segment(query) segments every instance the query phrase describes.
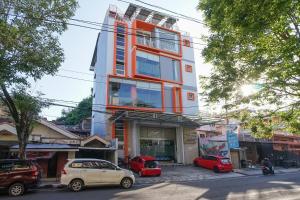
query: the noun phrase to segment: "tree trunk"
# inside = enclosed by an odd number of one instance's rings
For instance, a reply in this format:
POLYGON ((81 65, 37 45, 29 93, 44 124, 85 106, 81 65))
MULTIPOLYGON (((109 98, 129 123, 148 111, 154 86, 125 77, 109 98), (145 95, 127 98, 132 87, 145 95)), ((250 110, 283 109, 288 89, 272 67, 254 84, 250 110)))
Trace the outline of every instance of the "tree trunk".
POLYGON ((24 160, 26 159, 26 153, 25 155, 26 149, 26 145, 27 145, 25 141, 19 141, 19 150, 18 155, 19 159, 24 160))

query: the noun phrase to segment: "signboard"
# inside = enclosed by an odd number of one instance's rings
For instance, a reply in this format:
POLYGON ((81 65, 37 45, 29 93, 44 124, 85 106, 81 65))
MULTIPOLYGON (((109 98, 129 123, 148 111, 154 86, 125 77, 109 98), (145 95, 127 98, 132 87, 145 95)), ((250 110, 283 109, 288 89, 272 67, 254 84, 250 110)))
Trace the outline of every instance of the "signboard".
POLYGON ((239 142, 237 134, 231 129, 227 129, 226 133, 228 144, 229 149, 235 148, 239 148, 239 142))
POLYGON ((26 158, 29 159, 50 159, 52 156, 53 158, 53 156, 55 152, 26 152, 26 158))
POLYGON ((201 138, 199 139, 200 145, 200 149, 201 155, 213 155, 225 157, 229 157, 229 151, 228 146, 226 141, 219 141, 209 140, 209 138, 201 138))
POLYGON ((41 138, 41 143, 45 143, 58 144, 71 144, 78 145, 80 144, 80 140, 74 139, 58 139, 54 138, 56 139, 50 138, 41 138))
POLYGON ((183 139, 184 144, 196 144, 197 140, 197 134, 195 130, 193 129, 184 128, 183 139))

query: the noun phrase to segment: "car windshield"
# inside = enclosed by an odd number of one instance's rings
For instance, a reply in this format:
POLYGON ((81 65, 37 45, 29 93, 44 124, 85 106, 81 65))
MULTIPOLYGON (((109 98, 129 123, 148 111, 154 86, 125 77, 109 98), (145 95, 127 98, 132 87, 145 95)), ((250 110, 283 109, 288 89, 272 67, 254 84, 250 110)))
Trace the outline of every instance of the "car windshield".
POLYGON ((145 161, 145 168, 156 168, 158 166, 158 162, 153 160, 149 160, 151 161, 145 161))
POLYGON ((227 158, 222 158, 221 161, 223 164, 230 164, 230 160, 227 158))

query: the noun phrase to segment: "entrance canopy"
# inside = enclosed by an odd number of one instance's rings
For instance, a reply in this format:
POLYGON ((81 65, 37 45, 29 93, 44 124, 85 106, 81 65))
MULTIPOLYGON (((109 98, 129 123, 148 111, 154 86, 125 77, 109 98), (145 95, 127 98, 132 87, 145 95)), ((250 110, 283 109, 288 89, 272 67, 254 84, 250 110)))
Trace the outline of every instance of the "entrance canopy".
POLYGON ((186 116, 175 114, 151 112, 131 111, 116 111, 109 119, 114 121, 117 120, 144 120, 156 122, 181 124, 182 126, 197 127, 204 125, 196 119, 194 120, 186 116))

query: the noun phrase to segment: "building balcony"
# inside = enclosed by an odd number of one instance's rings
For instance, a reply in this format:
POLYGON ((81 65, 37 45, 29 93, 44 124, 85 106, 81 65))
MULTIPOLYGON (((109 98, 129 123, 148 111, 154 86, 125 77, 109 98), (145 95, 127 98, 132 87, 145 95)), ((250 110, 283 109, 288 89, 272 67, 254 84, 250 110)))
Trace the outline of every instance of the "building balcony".
POLYGON ((182 52, 181 48, 181 36, 180 32, 175 31, 171 30, 152 24, 143 21, 137 20, 136 19, 133 23, 132 27, 132 46, 136 46, 140 48, 156 52, 160 52, 171 55, 181 57, 182 52))

